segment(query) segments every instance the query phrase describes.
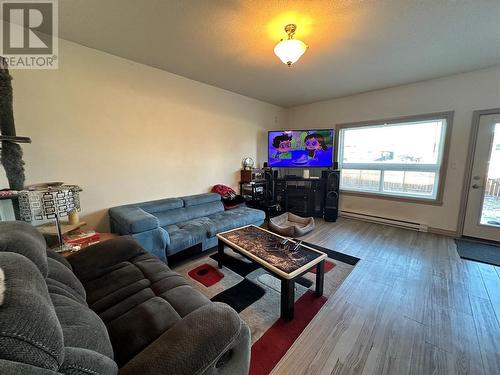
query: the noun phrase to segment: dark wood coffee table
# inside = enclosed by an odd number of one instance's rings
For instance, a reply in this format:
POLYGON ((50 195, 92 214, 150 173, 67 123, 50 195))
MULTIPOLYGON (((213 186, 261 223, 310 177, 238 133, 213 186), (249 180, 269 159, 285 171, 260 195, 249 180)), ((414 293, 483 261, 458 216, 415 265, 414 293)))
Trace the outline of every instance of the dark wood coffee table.
POLYGON ((257 263, 271 274, 281 280, 281 318, 288 320, 293 319, 294 314, 295 286, 295 280, 309 271, 312 267, 316 266, 316 281, 315 290, 318 297, 323 295, 324 275, 324 262, 328 255, 302 244, 296 251, 291 251, 297 242, 290 239, 283 249, 282 242, 286 238, 254 225, 250 225, 218 234, 218 267, 223 268, 224 247, 227 246, 236 252, 257 263))

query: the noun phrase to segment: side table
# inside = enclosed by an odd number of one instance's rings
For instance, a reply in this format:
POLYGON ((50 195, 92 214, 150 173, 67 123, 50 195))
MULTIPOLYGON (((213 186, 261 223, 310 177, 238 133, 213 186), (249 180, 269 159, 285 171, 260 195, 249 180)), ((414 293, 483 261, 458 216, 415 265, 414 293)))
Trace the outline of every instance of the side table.
POLYGON ((110 233, 104 232, 106 233, 100 233, 99 232, 100 236, 99 240, 94 242, 90 244, 86 244, 82 245, 81 246, 80 250, 74 251, 68 251, 60 253, 62 256, 67 257, 80 251, 92 244, 98 243, 119 237, 120 236, 114 233, 110 233))

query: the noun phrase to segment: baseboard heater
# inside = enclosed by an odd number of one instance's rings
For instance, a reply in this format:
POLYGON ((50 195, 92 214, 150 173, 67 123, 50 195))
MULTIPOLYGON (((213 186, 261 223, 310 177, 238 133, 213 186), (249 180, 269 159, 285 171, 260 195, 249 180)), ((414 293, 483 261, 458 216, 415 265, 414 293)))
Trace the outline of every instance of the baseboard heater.
POLYGON ((378 216, 352 212, 346 211, 340 211, 340 216, 348 218, 366 221, 374 223, 387 225, 402 228, 409 229, 422 232, 428 232, 428 226, 424 224, 406 221, 392 219, 378 216))

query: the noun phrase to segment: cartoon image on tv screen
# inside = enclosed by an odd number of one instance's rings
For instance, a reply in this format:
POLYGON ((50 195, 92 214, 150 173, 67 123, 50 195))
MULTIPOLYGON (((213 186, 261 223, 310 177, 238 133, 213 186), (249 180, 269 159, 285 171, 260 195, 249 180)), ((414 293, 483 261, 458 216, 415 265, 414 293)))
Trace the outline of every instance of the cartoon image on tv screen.
POLYGON ((277 136, 273 140, 273 145, 275 152, 273 157, 279 159, 292 159, 292 136, 287 134, 282 134, 277 136))
POLYGON ((333 130, 309 130, 307 131, 275 131, 269 132, 269 165, 273 167, 329 167, 332 165, 333 151, 333 130))

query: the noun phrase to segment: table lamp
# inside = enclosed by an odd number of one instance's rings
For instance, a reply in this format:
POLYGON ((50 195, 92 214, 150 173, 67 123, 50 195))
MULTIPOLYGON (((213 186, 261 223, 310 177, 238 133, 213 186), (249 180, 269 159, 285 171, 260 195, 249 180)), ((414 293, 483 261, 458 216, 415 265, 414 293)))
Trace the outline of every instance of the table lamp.
POLYGON ((19 192, 18 198, 20 215, 21 220, 32 222, 34 220, 55 219, 57 237, 58 239, 58 246, 54 251, 61 252, 71 250, 71 246, 65 244, 63 238, 61 229, 60 218, 68 216, 69 212, 76 210, 80 212, 80 204, 79 193, 82 189, 78 186, 74 185, 65 185, 62 183, 48 183, 46 184, 33 185, 19 192))

